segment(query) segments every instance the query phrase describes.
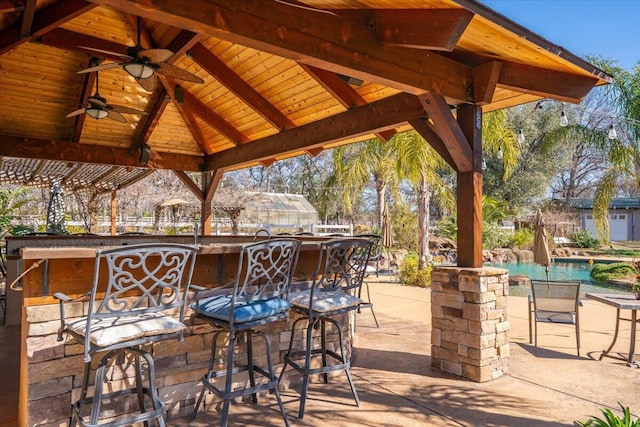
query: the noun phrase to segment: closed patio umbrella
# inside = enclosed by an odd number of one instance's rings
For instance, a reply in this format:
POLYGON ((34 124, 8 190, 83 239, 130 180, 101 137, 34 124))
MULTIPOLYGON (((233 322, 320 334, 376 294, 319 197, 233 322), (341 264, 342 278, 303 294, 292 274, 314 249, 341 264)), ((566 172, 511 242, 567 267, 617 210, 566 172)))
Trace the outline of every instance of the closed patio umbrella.
POLYGON ((385 205, 383 210, 382 221, 382 233, 381 246, 387 249, 387 256, 388 270, 391 271, 390 252, 390 247, 394 244, 393 235, 392 225, 388 209, 388 205, 385 205))
POLYGON ((551 259, 549 251, 547 237, 546 235, 544 219, 540 210, 539 209, 534 220, 534 228, 535 232, 534 237, 534 262, 545 267, 546 276, 549 281, 549 271, 548 267, 550 263, 551 259))

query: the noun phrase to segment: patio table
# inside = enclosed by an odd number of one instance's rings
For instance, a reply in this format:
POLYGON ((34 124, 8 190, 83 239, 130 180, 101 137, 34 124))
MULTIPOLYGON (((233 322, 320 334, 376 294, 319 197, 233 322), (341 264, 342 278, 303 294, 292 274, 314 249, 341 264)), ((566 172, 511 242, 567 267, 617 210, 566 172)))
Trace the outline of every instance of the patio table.
POLYGON ((601 353, 599 360, 603 360, 604 356, 624 360, 626 360, 628 365, 632 367, 639 367, 640 365, 634 358, 636 338, 636 326, 639 321, 637 317, 637 311, 640 310, 640 300, 636 299, 634 294, 611 294, 587 293, 584 297, 615 307, 616 309, 616 324, 613 339, 608 348, 601 353), (621 356, 609 354, 614 346, 618 337, 619 331, 619 325, 621 320, 631 322, 630 343, 628 355, 626 359, 621 356), (621 310, 631 310, 631 318, 626 318, 621 316, 621 310))

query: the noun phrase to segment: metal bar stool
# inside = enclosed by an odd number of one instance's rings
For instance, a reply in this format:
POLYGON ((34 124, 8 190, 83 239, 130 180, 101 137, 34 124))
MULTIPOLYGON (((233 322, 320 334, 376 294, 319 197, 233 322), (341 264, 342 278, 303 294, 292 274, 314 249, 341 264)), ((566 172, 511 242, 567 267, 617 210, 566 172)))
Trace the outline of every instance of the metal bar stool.
POLYGON ((153 358, 144 345, 171 338, 182 338, 185 301, 191 279, 197 248, 190 246, 174 244, 142 244, 97 251, 91 292, 74 299, 61 293, 53 295, 60 301, 61 327, 57 337, 61 341, 65 332, 84 346, 84 372, 79 400, 72 404, 71 427, 78 422, 83 426, 107 426, 114 427, 149 421, 155 419, 160 426, 164 426, 164 405, 157 393, 153 358), (132 360, 135 371, 135 387, 104 393, 107 367, 132 360), (102 407, 105 400, 114 405, 116 397, 133 395, 137 395, 138 411, 123 413, 120 407, 106 411, 102 407), (65 303, 88 300, 88 313, 86 317, 67 319, 65 315, 65 303), (96 369, 93 395, 89 397, 92 357, 98 353, 106 353, 100 360, 96 369), (148 386, 143 385, 142 359, 146 364, 148 376, 148 386), (179 310, 179 319, 170 315, 179 310))
POLYGON ((347 238, 345 239, 334 239, 323 243, 314 280, 311 288, 291 293, 292 310, 301 315, 293 324, 290 341, 280 379, 284 376, 287 366, 291 366, 303 375, 303 379, 298 418, 303 420, 310 375, 322 374, 325 383, 328 383, 329 372, 345 371, 356 405, 359 406, 359 399, 350 372, 350 359, 346 357, 342 325, 335 317, 358 309, 362 301, 358 296, 363 280, 371 248, 371 241, 360 238, 347 238), (333 325, 338 333, 339 353, 327 348, 327 324, 333 325), (306 322, 305 348, 301 350, 293 350, 297 328, 303 333, 306 322), (321 357, 321 367, 312 367, 312 357, 321 357), (320 329, 320 347, 314 347, 313 343, 318 341, 313 332, 320 329))
POLYGON ((252 403, 257 403, 257 393, 268 390, 275 394, 285 425, 289 426, 287 416, 278 389, 278 379, 273 368, 269 336, 256 328, 276 321, 289 319, 290 302, 289 297, 291 278, 296 266, 300 247, 300 241, 292 238, 276 238, 244 245, 240 255, 237 274, 231 286, 225 289, 216 289, 209 291, 218 295, 198 299, 192 306, 195 311, 195 316, 219 328, 213 337, 208 370, 203 377, 203 388, 191 416, 194 420, 208 390, 223 401, 221 423, 223 427, 228 425, 230 401, 241 396, 251 396, 252 403), (265 343, 267 367, 260 367, 255 362, 253 338, 257 336, 265 343), (219 336, 228 336, 226 367, 220 370, 215 370, 219 362, 216 358, 219 336), (242 342, 246 342, 247 350, 247 364, 241 364, 236 358, 234 349, 242 342), (249 384, 242 387, 233 387, 234 376, 242 372, 248 372, 249 384), (267 379, 259 384, 256 380, 256 373, 267 379), (225 378, 224 385, 216 385, 216 378, 225 378))
POLYGON ((354 237, 358 237, 365 238, 371 241, 372 246, 371 247, 370 255, 365 267, 365 273, 363 281, 363 286, 360 287, 358 293, 358 297, 362 298, 362 288, 366 288, 367 299, 361 303, 358 309, 358 313, 361 313, 361 308, 370 308, 376 327, 379 328, 379 324, 371 300, 369 284, 366 279, 368 277, 375 272, 377 278, 379 275, 379 265, 382 254, 382 248, 381 244, 382 236, 377 234, 361 234, 354 237), (375 262, 375 266, 371 264, 375 262))

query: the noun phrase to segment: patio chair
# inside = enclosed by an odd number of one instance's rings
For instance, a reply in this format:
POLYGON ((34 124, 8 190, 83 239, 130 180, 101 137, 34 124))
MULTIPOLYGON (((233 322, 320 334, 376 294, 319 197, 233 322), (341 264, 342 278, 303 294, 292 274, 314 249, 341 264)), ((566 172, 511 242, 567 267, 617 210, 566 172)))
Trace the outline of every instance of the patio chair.
POLYGON ((231 400, 243 396, 251 396, 252 403, 257 403, 257 393, 268 390, 275 394, 285 425, 289 425, 286 413, 278 389, 279 380, 275 373, 271 357, 271 349, 269 337, 257 328, 281 320, 289 320, 289 295, 292 276, 296 266, 301 242, 293 238, 276 238, 244 245, 240 255, 237 274, 230 288, 210 290, 213 296, 200 298, 192 305, 196 317, 220 328, 213 336, 208 371, 203 377, 203 386, 192 415, 194 420, 208 390, 223 400, 221 426, 227 426, 231 400), (218 344, 218 337, 228 337, 226 368, 216 371, 218 344), (265 354, 257 356, 254 352, 253 336, 259 336, 265 344, 265 354), (236 346, 246 342, 246 362, 237 360, 236 346), (238 385, 237 374, 248 372, 249 384, 244 386, 238 385), (254 359, 260 356, 266 359, 267 368, 258 366, 254 359), (257 384, 255 376, 256 372, 267 380, 257 384), (224 377, 225 381, 222 388, 216 385, 216 379, 224 377))
POLYGON ((309 289, 300 290, 291 294, 292 310, 301 315, 293 322, 290 341, 285 358, 285 363, 280 375, 281 380, 288 365, 303 375, 303 379, 298 417, 303 420, 310 376, 319 374, 323 376, 324 382, 328 384, 328 373, 345 371, 356 405, 359 406, 359 399, 350 372, 350 361, 345 352, 342 324, 346 314, 357 309, 363 301, 357 296, 361 287, 370 250, 371 242, 365 239, 354 238, 334 239, 322 243, 320 256, 314 280, 309 289), (327 323, 333 325, 338 334, 339 354, 327 347, 327 323), (297 329, 299 329, 304 342, 304 350, 293 350, 297 329), (317 364, 312 363, 312 357, 321 356, 321 363, 317 364), (315 336, 314 331, 319 329, 320 337, 315 336), (313 348, 319 341, 320 347, 313 348), (303 326, 306 322, 306 332, 303 326))
POLYGON ((132 245, 96 251, 94 275, 91 291, 75 299, 61 293, 53 295, 60 301, 61 327, 58 334, 58 340, 62 341, 64 332, 84 346, 84 372, 79 399, 72 406, 71 427, 78 422, 83 426, 120 426, 156 420, 160 426, 164 426, 164 404, 157 394, 154 361, 148 350, 148 344, 172 338, 182 339, 185 302, 195 261, 196 247, 183 245, 156 243, 152 244, 132 245), (135 372, 135 386, 121 390, 109 391, 107 373, 108 365, 124 363, 123 370, 132 362, 135 372), (65 304, 88 299, 88 313, 85 317, 67 319, 65 315, 65 304), (138 411, 122 413, 122 406, 113 407, 115 397, 124 397, 137 394, 138 411), (97 364, 94 383, 90 382, 93 356, 97 354, 104 354, 97 364), (149 386, 143 386, 142 358, 145 362, 149 386), (87 395, 93 384, 93 396, 87 395), (179 314, 177 319, 173 316, 177 310, 179 314), (103 401, 108 408, 104 412, 103 401))
POLYGON ((579 297, 580 293, 580 281, 559 281, 531 280, 531 286, 532 292, 529 298, 529 342, 532 343, 532 335, 535 337, 534 344, 537 348, 538 342, 538 322, 549 323, 570 324, 575 325, 576 343, 578 357, 580 354, 579 306, 582 305, 579 297))
POLYGON ((376 317, 371 300, 370 293, 369 284, 366 279, 368 277, 375 272, 377 278, 379 275, 379 264, 382 254, 382 246, 381 244, 382 236, 375 234, 362 234, 354 236, 356 237, 368 239, 371 243, 370 255, 365 270, 365 275, 363 281, 363 286, 361 286, 358 292, 358 297, 362 299, 362 288, 365 288, 367 296, 367 300, 362 302, 358 308, 358 313, 361 313, 361 308, 370 308, 377 328, 379 328, 379 324, 376 317))

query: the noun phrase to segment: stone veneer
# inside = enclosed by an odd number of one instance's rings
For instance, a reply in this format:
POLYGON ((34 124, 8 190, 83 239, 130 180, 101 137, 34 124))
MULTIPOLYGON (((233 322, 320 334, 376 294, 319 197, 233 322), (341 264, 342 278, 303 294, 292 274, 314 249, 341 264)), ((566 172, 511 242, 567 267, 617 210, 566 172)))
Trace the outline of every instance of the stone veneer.
MULTIPOLYGON (((26 418, 26 425, 42 427, 68 427, 71 414, 71 403, 78 400, 83 370, 83 347, 68 336, 61 342, 57 341, 57 331, 60 325, 59 308, 57 304, 26 307, 26 341, 23 349, 26 353, 27 368, 22 370, 21 387, 26 387, 27 398, 26 407, 20 409, 26 418)), ((162 341, 146 347, 153 356, 156 368, 156 382, 160 398, 164 401, 168 419, 190 415, 202 387, 201 379, 207 368, 214 329, 208 323, 197 320, 185 332, 183 342, 176 339, 162 341)), ((260 328, 269 336, 273 363, 278 374, 282 367, 283 357, 288 347, 291 331, 286 321, 279 321, 260 328)), ((107 389, 115 389, 130 386, 133 372, 131 363, 125 363, 129 366, 124 370, 117 368, 109 371, 110 383, 107 389)), ((65 307, 67 318, 82 316, 88 310, 85 302, 68 303, 65 307)), ((288 369, 282 386, 296 385, 301 382, 301 377, 294 369, 288 369)), ((347 351, 350 355, 352 340, 346 314, 342 319, 347 351)), ((254 341, 254 351, 261 366, 266 366, 266 359, 259 356, 264 349, 262 341, 258 339, 254 341)), ((329 339, 331 348, 337 347, 337 333, 330 333, 329 339)), ((303 348, 302 333, 297 331, 295 348, 303 348)), ((223 363, 226 358, 226 347, 219 348, 219 363, 223 363)), ((209 407, 217 398, 210 392, 204 401, 209 407)), ((120 413, 127 413, 128 403, 115 409, 120 413)), ((265 404, 271 404, 269 395, 260 400, 265 404)), ((237 359, 241 362, 247 358, 241 353, 237 359)), ((137 408, 136 402, 130 402, 132 408, 137 408)), ((186 324, 191 323, 187 317, 186 324)), ((292 314, 293 321, 296 315, 292 314)))
POLYGON ((432 323, 431 348, 432 366, 447 372, 479 382, 496 379, 508 372, 509 348, 509 324, 507 316, 507 300, 509 287, 507 270, 494 268, 435 267, 432 272, 432 323))

